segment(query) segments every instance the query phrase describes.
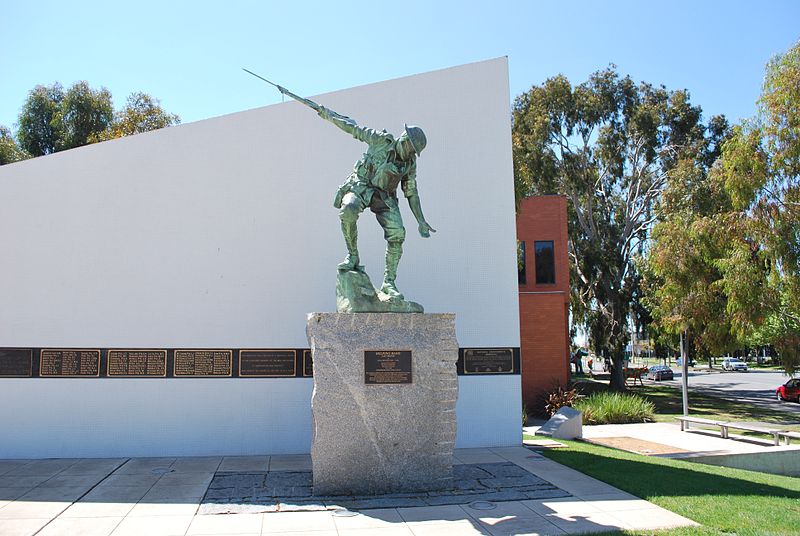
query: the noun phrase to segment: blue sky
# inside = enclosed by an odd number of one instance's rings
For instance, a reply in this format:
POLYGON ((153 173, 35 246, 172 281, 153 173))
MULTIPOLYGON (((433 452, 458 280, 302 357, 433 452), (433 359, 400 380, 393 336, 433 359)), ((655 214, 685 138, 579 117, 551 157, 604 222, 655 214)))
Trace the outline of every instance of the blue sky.
MULTIPOLYGON (((705 117, 723 112, 733 120, 754 114, 766 60, 800 40, 800 1, 599 1, 551 2, 498 0, 482 2, 396 0, 392 2, 337 1, 319 2, 262 1, 192 2, 163 0, 54 2, 49 0, 30 2, 4 0, 0 9, 0 125, 13 126, 28 91, 36 85, 60 81, 65 87, 80 79, 110 89, 118 108, 132 91, 144 91, 160 99, 164 107, 189 122, 282 101, 278 93, 240 70, 245 66, 305 96, 501 56, 509 56, 511 98, 561 72, 576 84, 593 72, 615 62, 621 73, 672 89, 689 89, 694 103, 703 106, 705 117)), ((345 110, 349 114, 357 118, 357 110, 345 110)))

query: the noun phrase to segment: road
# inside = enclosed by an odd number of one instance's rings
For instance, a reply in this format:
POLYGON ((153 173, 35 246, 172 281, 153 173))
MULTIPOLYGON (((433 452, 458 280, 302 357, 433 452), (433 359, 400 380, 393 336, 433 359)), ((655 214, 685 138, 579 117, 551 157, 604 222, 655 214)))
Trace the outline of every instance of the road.
MULTIPOLYGON (((722 397, 731 400, 740 400, 744 402, 767 408, 784 411, 796 414, 800 421, 800 404, 793 402, 778 402, 775 393, 776 388, 786 382, 789 378, 780 372, 769 370, 751 370, 747 372, 722 372, 697 369, 689 372, 688 382, 690 391, 698 390, 705 394, 722 397)), ((658 382, 680 388, 681 382, 681 371, 673 369, 675 373, 675 379, 671 381, 658 382)))

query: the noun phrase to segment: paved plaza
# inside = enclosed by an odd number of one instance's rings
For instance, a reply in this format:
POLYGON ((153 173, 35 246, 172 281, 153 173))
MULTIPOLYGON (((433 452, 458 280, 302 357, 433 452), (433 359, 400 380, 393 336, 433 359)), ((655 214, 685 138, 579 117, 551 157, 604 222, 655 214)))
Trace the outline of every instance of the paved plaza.
POLYGON ((0 533, 4 536, 141 536, 311 534, 315 536, 352 535, 454 535, 571 534, 622 529, 652 529, 695 524, 689 520, 545 458, 524 447, 456 450, 456 464, 523 469, 533 483, 548 482, 548 489, 558 489, 564 497, 517 500, 483 500, 472 493, 453 503, 434 506, 368 508, 339 508, 314 511, 275 511, 251 513, 203 514, 201 507, 212 480, 226 474, 266 474, 272 472, 308 472, 312 468, 309 455, 286 455, 235 457, 0 460, 0 533))

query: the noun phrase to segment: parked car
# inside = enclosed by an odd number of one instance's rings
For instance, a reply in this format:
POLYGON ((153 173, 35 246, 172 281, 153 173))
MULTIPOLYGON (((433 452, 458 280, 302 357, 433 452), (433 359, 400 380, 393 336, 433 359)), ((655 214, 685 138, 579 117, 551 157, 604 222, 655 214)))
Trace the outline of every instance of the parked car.
POLYGON ((722 365, 723 369, 727 371, 740 371, 744 372, 748 371, 748 367, 742 360, 735 358, 724 358, 722 365))
POLYGON ((800 378, 794 378, 777 388, 776 393, 778 401, 789 400, 800 402, 800 378))
POLYGON ((647 378, 655 381, 670 380, 674 380, 674 375, 672 369, 665 365, 654 365, 649 368, 647 374, 647 378))

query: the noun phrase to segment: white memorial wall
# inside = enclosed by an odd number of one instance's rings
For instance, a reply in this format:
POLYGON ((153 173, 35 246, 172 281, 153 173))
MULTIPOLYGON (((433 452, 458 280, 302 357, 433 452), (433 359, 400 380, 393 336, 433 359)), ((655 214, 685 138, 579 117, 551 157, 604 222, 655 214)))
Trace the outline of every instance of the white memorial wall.
MULTIPOLYGON (((332 197, 366 147, 294 100, 278 104, 93 145, 0 167, 0 348, 307 348, 306 313, 335 310, 336 265, 346 253, 332 197)), ((501 58, 319 95, 314 100, 365 125, 400 134, 405 122, 423 127, 429 142, 418 161, 418 185, 425 217, 438 232, 428 239, 419 237, 413 215, 400 197, 407 235, 397 283, 406 298, 423 304, 427 312, 455 312, 458 342, 462 348, 520 347, 507 59, 501 58)), ((0 457, 131 456, 308 453, 311 439, 311 378, 31 378, 0 378, 0 457)), ((457 447, 516 445, 521 441, 519 374, 459 375, 457 447)), ((374 282, 382 279, 384 243, 380 227, 367 209, 359 220, 361 258, 374 282)))

